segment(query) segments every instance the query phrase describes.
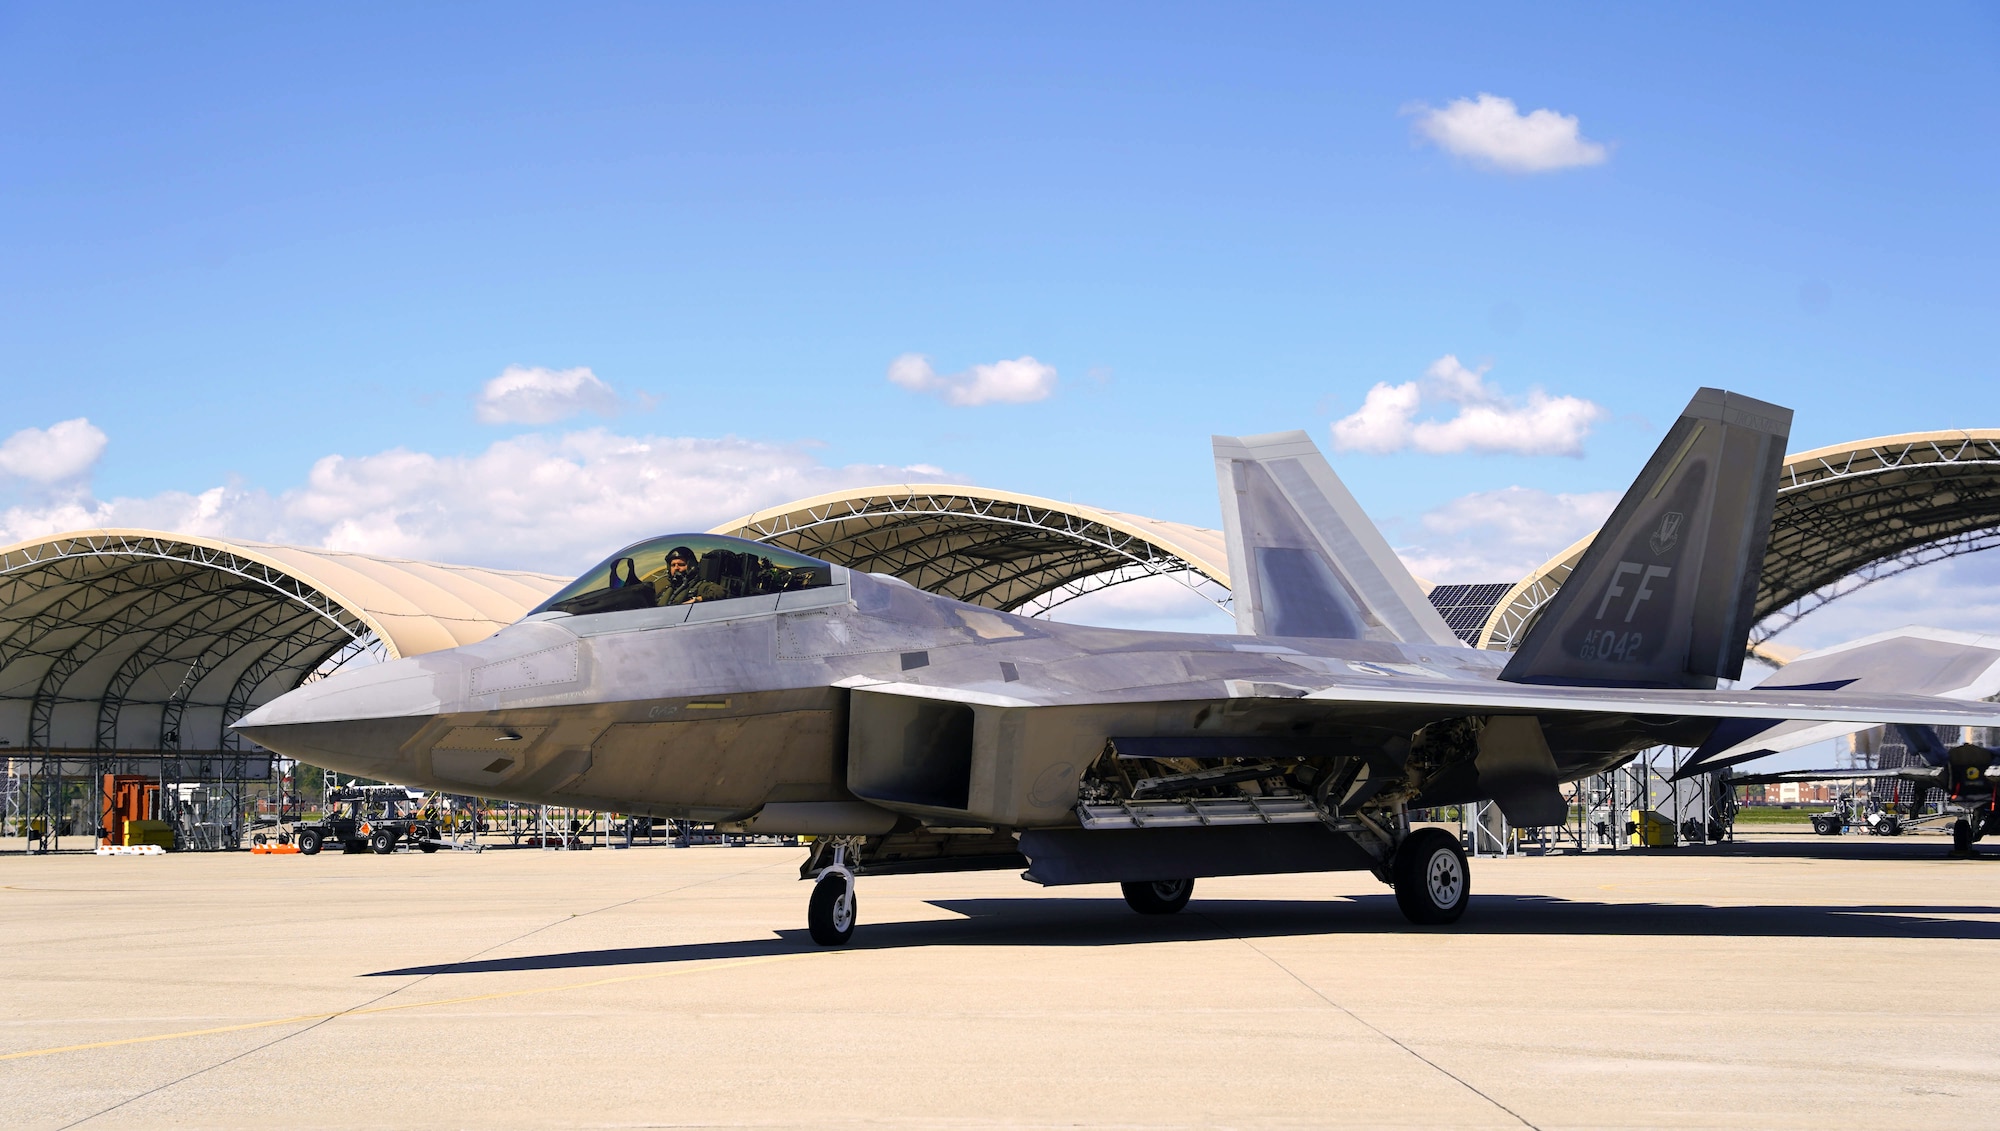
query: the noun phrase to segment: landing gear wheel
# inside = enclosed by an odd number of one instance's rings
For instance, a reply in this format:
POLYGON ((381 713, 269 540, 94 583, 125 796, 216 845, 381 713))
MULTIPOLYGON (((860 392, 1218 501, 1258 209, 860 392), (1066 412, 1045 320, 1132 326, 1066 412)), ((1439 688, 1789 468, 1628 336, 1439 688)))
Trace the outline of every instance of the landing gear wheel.
POLYGON ((1411 922, 1420 925, 1442 925, 1454 922, 1461 916, 1469 900, 1469 870, 1465 853, 1456 837, 1436 828, 1424 828, 1410 835, 1397 850, 1392 866, 1395 895, 1400 909, 1411 922))
POLYGON ((317 854, 320 850, 322 843, 320 834, 316 831, 308 829, 300 831, 297 835, 297 844, 300 854, 309 855, 317 854))
POLYGON ((378 829, 370 835, 368 844, 376 854, 387 855, 393 853, 397 839, 395 832, 385 829, 378 829))
POLYGON ((836 872, 827 872, 817 880, 809 902, 808 926, 810 934, 815 943, 824 946, 840 946, 850 941, 856 921, 857 901, 850 878, 836 872))
POLYGON ((1953 849, 1954 853, 1962 854, 1971 852, 1976 839, 1971 823, 1967 820, 1962 818, 1954 822, 1952 829, 1953 849))
POLYGON ((1166 915, 1181 911, 1190 901, 1194 879, 1176 879, 1159 881, 1127 882, 1121 884, 1123 895, 1131 909, 1141 914, 1152 915, 1166 915))

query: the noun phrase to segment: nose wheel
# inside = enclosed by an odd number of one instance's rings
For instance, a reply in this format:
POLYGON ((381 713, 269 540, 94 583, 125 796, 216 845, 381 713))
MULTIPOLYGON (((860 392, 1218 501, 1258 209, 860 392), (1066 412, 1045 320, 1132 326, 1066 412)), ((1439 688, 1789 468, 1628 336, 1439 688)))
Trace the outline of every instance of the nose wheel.
POLYGON ((814 942, 822 946, 838 946, 846 944, 851 938, 857 919, 857 900, 854 875, 847 863, 847 845, 837 843, 833 849, 831 863, 821 870, 815 882, 808 906, 808 930, 814 942))

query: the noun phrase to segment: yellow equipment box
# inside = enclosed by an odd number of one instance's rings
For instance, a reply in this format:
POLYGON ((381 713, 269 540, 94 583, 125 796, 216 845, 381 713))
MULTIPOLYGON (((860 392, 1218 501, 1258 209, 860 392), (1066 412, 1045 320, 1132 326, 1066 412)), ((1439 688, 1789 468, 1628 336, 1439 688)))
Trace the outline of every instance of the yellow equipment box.
POLYGON ((1630 844, 1634 846, 1653 847, 1671 847, 1677 843, 1677 834, 1672 822, 1655 810, 1630 810, 1630 820, 1627 827, 1630 833, 1630 844))
POLYGON ((169 849, 174 848, 174 839, 172 830, 169 824, 163 821, 125 821, 123 827, 125 846, 156 845, 169 849))

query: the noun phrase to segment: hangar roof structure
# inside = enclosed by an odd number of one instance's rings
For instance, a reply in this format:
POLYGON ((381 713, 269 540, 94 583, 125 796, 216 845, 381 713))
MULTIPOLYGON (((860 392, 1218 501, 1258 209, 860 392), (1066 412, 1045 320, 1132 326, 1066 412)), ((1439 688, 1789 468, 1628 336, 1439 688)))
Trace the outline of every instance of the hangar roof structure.
MULTIPOLYGON (((1784 463, 1762 577, 1754 608, 1753 653, 1807 614, 1859 588, 1919 566, 2000 545, 2000 428, 1899 434, 1824 447, 1788 456, 1784 463)), ((1511 587, 1496 604, 1479 637, 1479 647, 1512 651, 1581 558, 1595 531, 1558 554, 1511 587)))
POLYGON ((893 574, 917 587, 995 609, 1036 616, 1088 592, 1147 576, 1176 577, 1227 609, 1227 556, 1221 532, 1033 496, 961 485, 907 484, 869 487, 825 494, 764 510, 718 526, 710 532, 771 543, 860 570, 893 574))
POLYGON ((480 640, 519 618, 570 579, 541 574, 432 563, 381 556, 129 529, 69 532, 0 547, 0 735, 31 750, 228 749, 234 742, 223 722, 312 676, 367 651, 391 659, 480 640))

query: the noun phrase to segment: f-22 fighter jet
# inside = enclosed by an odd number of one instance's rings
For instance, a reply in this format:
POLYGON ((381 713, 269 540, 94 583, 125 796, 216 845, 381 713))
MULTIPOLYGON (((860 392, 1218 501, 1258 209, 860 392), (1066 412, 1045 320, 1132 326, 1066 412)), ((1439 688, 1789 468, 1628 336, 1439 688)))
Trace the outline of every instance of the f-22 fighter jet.
POLYGON ((1569 805, 1560 787, 1659 744, 1700 745, 1725 720, 1998 725, 2000 708, 1907 693, 1870 693, 1870 650, 1849 651, 1830 686, 1718 691, 1740 673, 1792 413, 1737 394, 1701 389, 1513 655, 1460 644, 1304 432, 1213 441, 1239 634, 1226 636, 1114 630, 1011 616, 762 544, 710 536, 670 535, 622 549, 515 624, 479 643, 333 675, 281 696, 237 721, 239 732, 276 752, 347 773, 480 795, 726 824, 753 833, 811 834, 809 927, 821 944, 844 944, 855 927, 859 876, 1007 867, 1044 886, 1116 882, 1139 913, 1177 912, 1200 877, 1365 868, 1387 883, 1413 923, 1450 924, 1465 910, 1471 888, 1466 856, 1454 835, 1409 824, 1409 809, 1493 799, 1516 826, 1561 823, 1569 805))

